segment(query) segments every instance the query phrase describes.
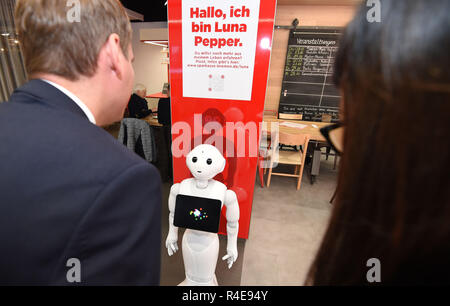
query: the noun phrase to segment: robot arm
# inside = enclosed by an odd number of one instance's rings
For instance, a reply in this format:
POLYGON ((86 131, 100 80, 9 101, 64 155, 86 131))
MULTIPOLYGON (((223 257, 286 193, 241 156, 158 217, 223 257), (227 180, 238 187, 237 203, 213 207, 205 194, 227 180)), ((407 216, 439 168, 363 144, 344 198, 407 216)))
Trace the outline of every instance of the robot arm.
POLYGON ((168 250, 168 255, 171 256, 178 251, 178 247, 177 243, 178 239, 178 227, 175 227, 173 223, 175 210, 176 198, 176 197, 179 193, 180 188, 180 184, 174 184, 171 188, 168 202, 169 210, 169 232, 166 241, 166 246, 168 250))
POLYGON ((222 259, 227 261, 230 270, 232 266, 238 257, 237 244, 237 239, 239 228, 239 223, 240 211, 238 202, 236 194, 231 190, 227 190, 225 198, 225 204, 227 208, 226 212, 228 241, 227 244, 227 254, 222 259))

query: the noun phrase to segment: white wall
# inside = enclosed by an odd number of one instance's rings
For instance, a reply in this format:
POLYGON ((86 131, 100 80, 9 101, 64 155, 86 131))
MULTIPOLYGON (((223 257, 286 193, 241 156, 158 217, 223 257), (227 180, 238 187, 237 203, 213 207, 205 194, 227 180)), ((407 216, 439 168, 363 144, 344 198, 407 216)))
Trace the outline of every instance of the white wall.
MULTIPOLYGON (((133 33, 133 42, 132 42, 135 59, 133 65, 135 73, 135 83, 141 83, 147 87, 147 93, 150 94, 161 92, 164 84, 168 82, 168 65, 162 64, 162 58, 166 56, 165 54, 161 53, 163 47, 146 44, 140 42, 140 30, 148 28, 167 28, 167 23, 163 22, 153 22, 149 23, 132 23, 133 33)), ((155 108, 158 101, 157 99, 148 99, 150 108, 155 108)))

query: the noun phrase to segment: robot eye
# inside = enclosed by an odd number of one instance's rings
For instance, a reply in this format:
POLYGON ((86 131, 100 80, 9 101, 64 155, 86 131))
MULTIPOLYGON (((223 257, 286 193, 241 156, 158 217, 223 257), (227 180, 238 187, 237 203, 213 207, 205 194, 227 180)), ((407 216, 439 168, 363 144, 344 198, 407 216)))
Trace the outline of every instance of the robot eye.
POLYGON ((207 164, 210 165, 212 164, 212 159, 210 158, 208 159, 207 160, 207 164))
POLYGON ((198 161, 197 157, 193 157, 192 160, 193 163, 196 163, 198 161))

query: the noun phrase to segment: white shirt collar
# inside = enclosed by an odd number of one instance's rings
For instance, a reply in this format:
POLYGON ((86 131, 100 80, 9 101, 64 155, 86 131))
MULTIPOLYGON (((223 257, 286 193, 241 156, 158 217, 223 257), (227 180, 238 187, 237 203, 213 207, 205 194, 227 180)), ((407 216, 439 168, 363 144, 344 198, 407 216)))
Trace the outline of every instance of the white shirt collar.
POLYGON ((48 80, 42 79, 44 81, 53 86, 65 94, 79 106, 85 114, 91 123, 96 124, 96 122, 95 118, 92 113, 86 105, 74 94, 65 88, 55 83, 48 80))

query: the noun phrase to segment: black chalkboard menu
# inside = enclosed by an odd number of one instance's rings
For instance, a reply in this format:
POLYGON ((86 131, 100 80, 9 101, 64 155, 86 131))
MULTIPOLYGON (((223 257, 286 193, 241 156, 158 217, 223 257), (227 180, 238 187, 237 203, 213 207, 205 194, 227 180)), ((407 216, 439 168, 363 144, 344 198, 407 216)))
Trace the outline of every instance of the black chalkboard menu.
POLYGON ((308 121, 321 121, 323 113, 332 115, 332 121, 338 121, 340 98, 339 90, 334 86, 332 78, 334 61, 337 50, 342 28, 306 27, 300 27, 295 30, 291 30, 289 40, 279 108, 279 113, 296 114, 303 114, 303 120, 308 121))

